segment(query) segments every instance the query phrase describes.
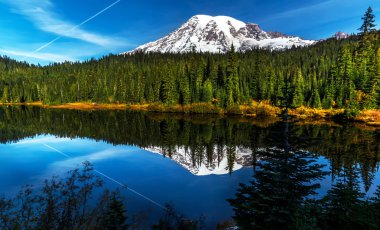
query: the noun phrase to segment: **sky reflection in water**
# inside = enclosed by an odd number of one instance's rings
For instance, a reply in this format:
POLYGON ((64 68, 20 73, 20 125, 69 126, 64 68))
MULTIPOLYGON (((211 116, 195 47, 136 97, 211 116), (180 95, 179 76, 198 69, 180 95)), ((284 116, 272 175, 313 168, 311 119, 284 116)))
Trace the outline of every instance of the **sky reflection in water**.
MULTIPOLYGON (((68 171, 81 166, 81 163, 87 160, 94 164, 95 169, 162 204, 169 202, 173 203, 180 212, 195 218, 202 214, 206 214, 207 221, 215 224, 221 220, 229 219, 232 213, 231 209, 225 199, 233 196, 237 188, 238 183, 250 181, 252 174, 252 168, 244 168, 232 174, 220 175, 195 176, 175 162, 160 155, 146 151, 134 146, 116 145, 84 139, 57 138, 51 135, 41 135, 33 138, 28 138, 15 143, 0 145, 0 192, 10 196, 15 195, 23 185, 31 184, 37 187, 41 185, 45 179, 49 179, 54 175, 64 177, 68 171), (64 156, 69 155, 70 159, 64 156), (66 155, 60 154, 59 151, 66 155)), ((126 191, 122 193, 127 197, 127 208, 129 212, 134 212, 151 210, 157 213, 157 207, 132 193, 126 191)), ((120 187, 116 184, 103 177, 107 187, 114 189, 120 187)))

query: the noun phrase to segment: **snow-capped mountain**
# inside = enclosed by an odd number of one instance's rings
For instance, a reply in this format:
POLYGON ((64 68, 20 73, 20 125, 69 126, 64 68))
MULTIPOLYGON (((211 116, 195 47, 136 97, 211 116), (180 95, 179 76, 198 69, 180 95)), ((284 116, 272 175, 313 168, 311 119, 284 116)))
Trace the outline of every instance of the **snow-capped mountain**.
MULTIPOLYGON (((189 151, 183 147, 177 146, 171 155, 171 159, 180 165, 193 174, 199 176, 212 175, 221 175, 229 173, 228 160, 227 155, 225 152, 227 147, 223 148, 223 153, 218 160, 218 157, 214 157, 213 162, 208 162, 207 158, 199 162, 195 162, 191 155, 189 151)), ((235 147, 235 160, 233 163, 232 171, 238 170, 244 167, 252 166, 252 150, 247 148, 241 147, 235 147)), ((164 151, 162 148, 158 147, 149 147, 144 150, 154 153, 162 155, 164 151)), ((217 152, 216 148, 214 152, 217 152)), ((203 153, 206 155, 206 152, 203 153)))
POLYGON ((197 51, 205 52, 222 53, 229 51, 232 44, 234 45, 236 50, 243 52, 251 49, 255 47, 265 48, 273 50, 280 50, 297 46, 306 46, 314 44, 317 41, 309 40, 304 40, 299 37, 292 36, 288 36, 278 32, 266 32, 262 30, 258 24, 242 22, 231 17, 221 16, 196 15, 172 33, 156 41, 141 45, 131 52, 141 51, 144 52, 160 52, 164 53, 169 52, 171 53, 197 51))
POLYGON ((333 37, 337 39, 338 40, 345 39, 349 37, 349 34, 342 32, 337 32, 333 37))

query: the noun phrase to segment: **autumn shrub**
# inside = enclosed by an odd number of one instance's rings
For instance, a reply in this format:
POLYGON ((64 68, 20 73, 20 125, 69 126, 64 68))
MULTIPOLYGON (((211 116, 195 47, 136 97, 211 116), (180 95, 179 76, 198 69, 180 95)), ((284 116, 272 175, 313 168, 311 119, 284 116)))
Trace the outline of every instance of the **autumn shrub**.
POLYGON ((228 109, 227 107, 227 113, 229 114, 238 115, 242 115, 243 113, 241 109, 240 110, 240 106, 236 105, 232 106, 231 105, 228 109))
POLYGON ((277 115, 280 111, 280 109, 271 105, 268 103, 260 103, 257 108, 256 116, 262 118, 266 117, 277 116, 277 115))
POLYGON ((165 106, 163 105, 165 104, 159 103, 152 103, 154 104, 149 104, 147 108, 148 111, 159 112, 165 112, 166 110, 165 106))
POLYGON ((200 113, 217 114, 222 112, 223 111, 219 108, 209 103, 194 103, 189 106, 191 107, 184 111, 188 111, 191 113, 200 113))

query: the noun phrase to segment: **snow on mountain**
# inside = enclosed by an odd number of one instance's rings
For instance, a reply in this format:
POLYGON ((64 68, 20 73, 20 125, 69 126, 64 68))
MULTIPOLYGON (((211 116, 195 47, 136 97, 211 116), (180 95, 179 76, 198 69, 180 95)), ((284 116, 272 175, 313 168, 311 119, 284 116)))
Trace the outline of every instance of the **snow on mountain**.
MULTIPOLYGON (((187 170, 193 174, 199 176, 212 175, 219 175, 228 174, 229 172, 227 154, 224 153, 219 159, 215 158, 212 162, 208 162, 207 159, 204 159, 200 162, 196 162, 195 165, 192 158, 190 152, 183 147, 177 146, 171 155, 171 159, 179 164, 187 170)), ((252 152, 250 149, 242 147, 236 147, 235 151, 236 155, 232 171, 238 170, 244 167, 252 166, 252 152)), ((162 148, 158 147, 149 147, 144 150, 154 153, 162 155, 164 151, 162 148)), ((215 152, 217 152, 215 148, 215 152)), ((226 148, 223 149, 226 150, 226 148)))
MULTIPOLYGON (((230 165, 228 161, 227 146, 224 146, 221 150, 214 146, 213 154, 211 162, 206 156, 210 153, 205 149, 201 152, 196 153, 197 156, 205 156, 200 159, 194 159, 194 155, 191 154, 189 149, 181 146, 177 146, 170 150, 171 154, 168 154, 169 150, 164 148, 155 146, 152 146, 147 148, 142 148, 145 150, 157 154, 166 156, 170 155, 170 159, 174 161, 193 174, 197 176, 218 175, 222 175, 230 173, 231 166, 232 166, 231 172, 236 171, 245 167, 253 167, 253 160, 252 149, 241 146, 237 146, 232 149, 234 153, 234 160, 233 165, 230 165)), ((256 153, 269 153, 271 152, 277 154, 286 150, 274 146, 272 147, 260 148, 256 148, 256 153)), ((256 155, 256 161, 265 161, 265 157, 256 155)), ((296 151, 289 151, 292 153, 309 152, 306 150, 300 149, 296 151)))
POLYGON ((246 23, 227 16, 220 16, 196 15, 172 33, 156 41, 141 45, 131 52, 135 52, 139 51, 146 52, 160 52, 164 53, 169 52, 171 53, 197 51, 218 53, 217 52, 224 53, 228 51, 233 43, 236 50, 242 52, 253 49, 254 47, 265 48, 272 50, 280 50, 290 48, 293 46, 308 46, 315 43, 315 41, 309 40, 304 40, 299 37, 292 36, 288 36, 278 32, 266 32, 261 29, 259 25, 252 23, 246 23))
POLYGON ((345 39, 349 37, 349 34, 342 32, 337 32, 333 37, 337 39, 338 40, 345 39))

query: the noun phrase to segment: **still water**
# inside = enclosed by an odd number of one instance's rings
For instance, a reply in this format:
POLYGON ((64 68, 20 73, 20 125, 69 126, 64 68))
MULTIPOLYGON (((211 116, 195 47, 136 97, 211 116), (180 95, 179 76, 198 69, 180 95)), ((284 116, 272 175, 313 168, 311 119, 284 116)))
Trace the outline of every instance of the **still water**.
MULTIPOLYGON (((257 153, 265 149, 279 148, 279 143, 283 141, 284 124, 276 120, 256 120, 233 117, 225 118, 214 116, 188 116, 168 114, 140 113, 123 111, 83 111, 42 109, 34 107, 1 107, 0 112, 0 194, 13 197, 23 185, 41 186, 44 180, 56 175, 64 177, 68 171, 78 167, 85 161, 90 161, 110 189, 118 189, 122 183, 142 195, 139 195, 126 189, 121 190, 125 199, 129 216, 145 212, 153 223, 164 212, 157 206, 170 202, 182 215, 195 219, 203 214, 207 226, 211 227, 223 221, 231 219, 233 211, 226 199, 233 197, 240 183, 248 183, 255 174, 255 164, 264 158, 257 153)), ((294 138, 289 138, 289 143, 295 148, 312 153, 317 161, 328 174, 318 181, 321 185, 315 196, 323 196, 330 187, 344 166, 353 165, 358 169, 361 191, 371 197, 380 181, 378 166, 380 155, 380 134, 379 130, 348 125, 328 124, 306 124, 290 123, 289 130, 294 138)))

